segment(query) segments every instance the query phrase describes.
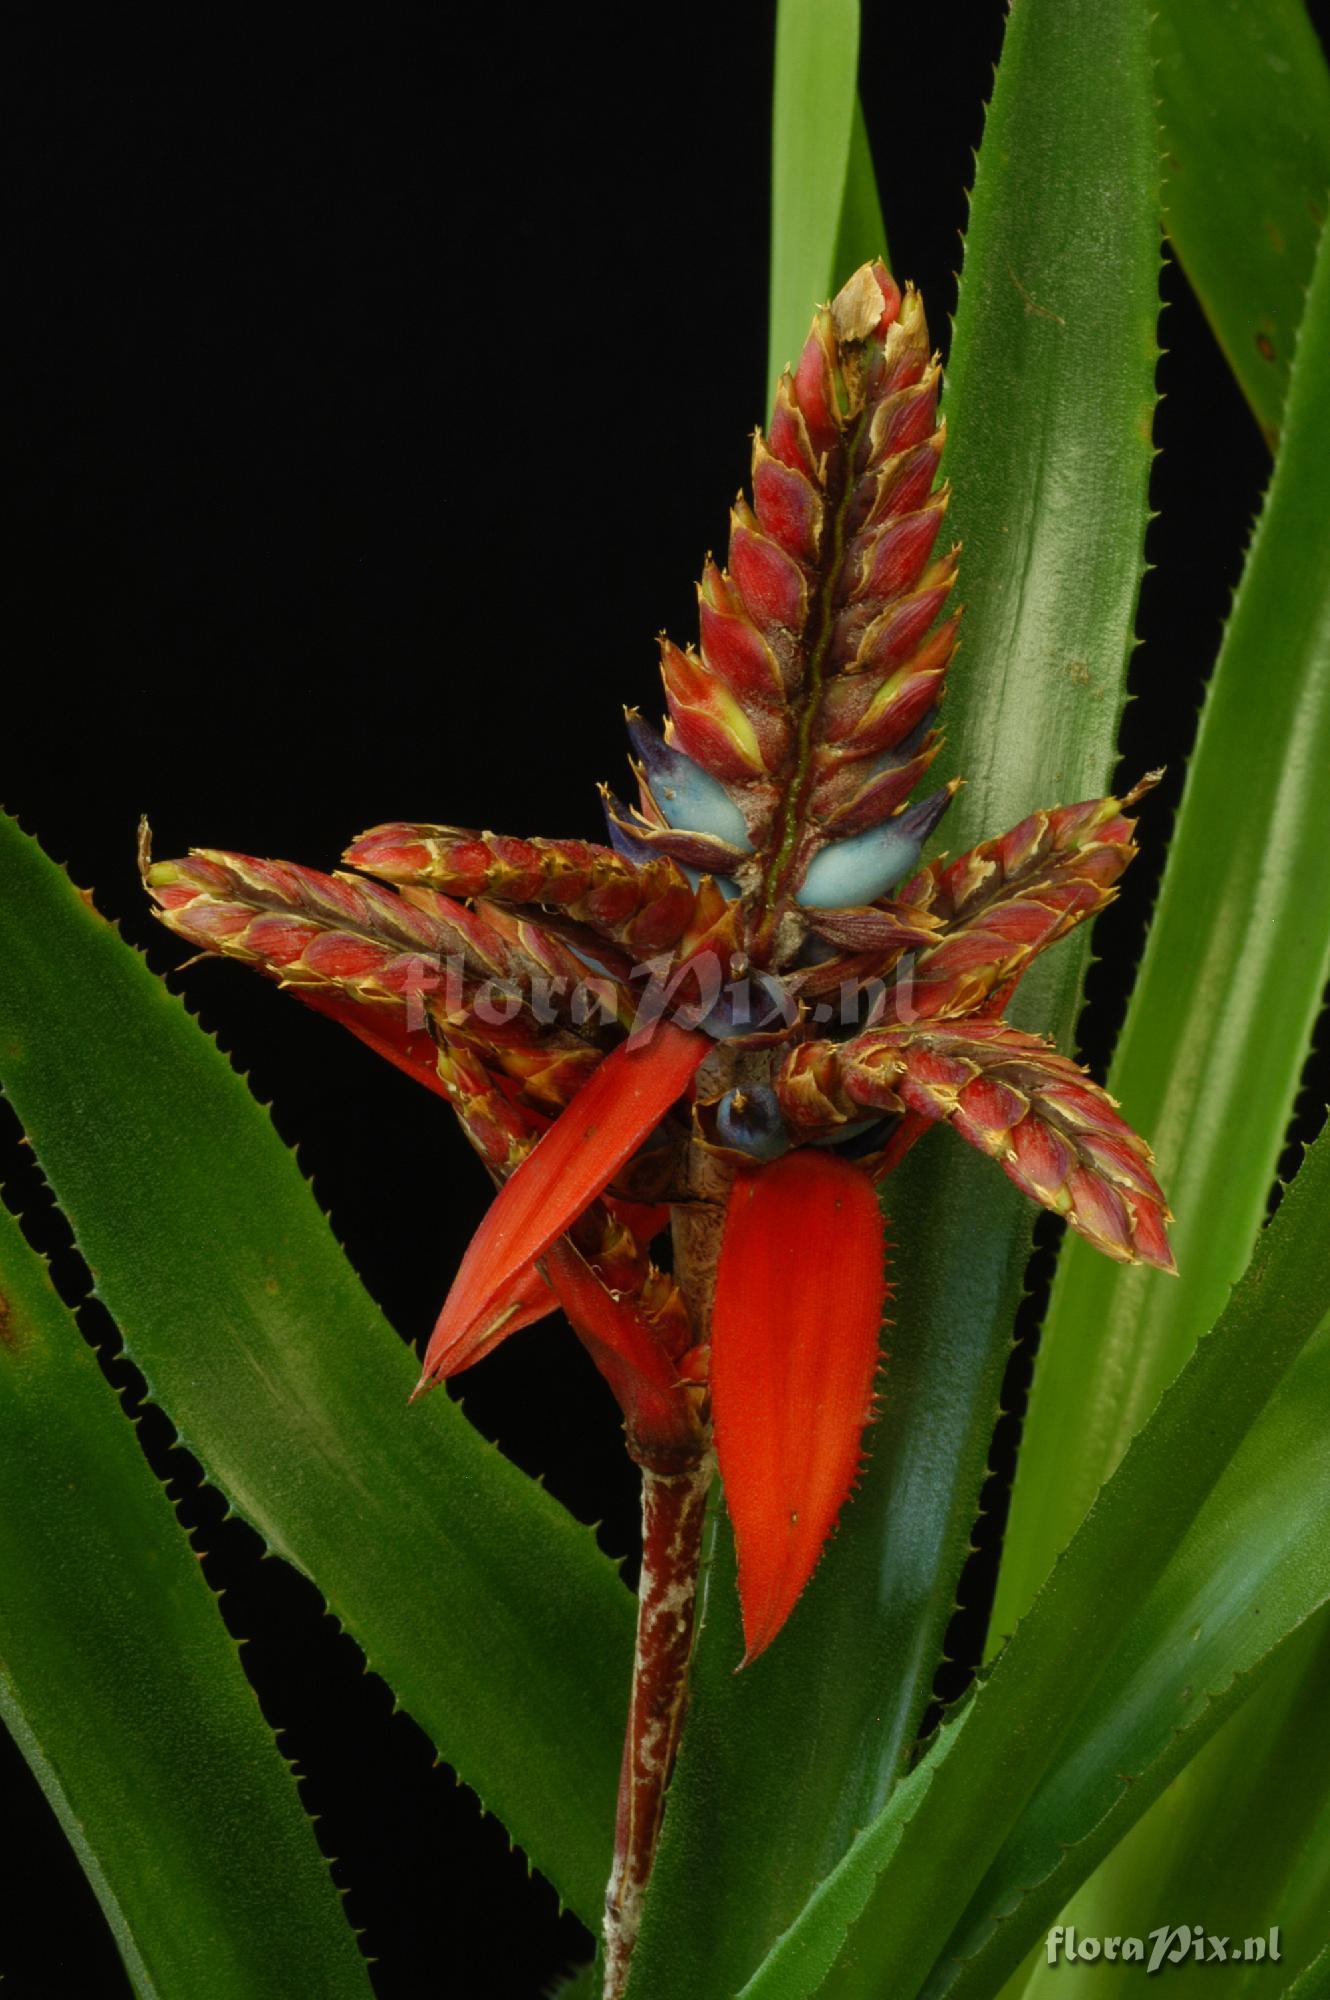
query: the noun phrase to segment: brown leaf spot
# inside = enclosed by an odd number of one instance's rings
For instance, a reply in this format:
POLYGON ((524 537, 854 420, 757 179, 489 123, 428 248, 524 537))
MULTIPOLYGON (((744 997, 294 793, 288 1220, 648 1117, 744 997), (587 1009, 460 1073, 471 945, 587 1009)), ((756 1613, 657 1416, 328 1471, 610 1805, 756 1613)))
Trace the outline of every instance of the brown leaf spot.
POLYGON ((11 1353, 17 1353, 20 1343, 18 1330, 10 1301, 0 1293, 0 1347, 11 1353))
POLYGON ((1067 322, 1063 317, 1035 300, 1018 277, 1013 267, 1009 265, 1009 273, 1012 282, 1024 302, 1027 313, 1049 321, 1065 329, 1067 322))

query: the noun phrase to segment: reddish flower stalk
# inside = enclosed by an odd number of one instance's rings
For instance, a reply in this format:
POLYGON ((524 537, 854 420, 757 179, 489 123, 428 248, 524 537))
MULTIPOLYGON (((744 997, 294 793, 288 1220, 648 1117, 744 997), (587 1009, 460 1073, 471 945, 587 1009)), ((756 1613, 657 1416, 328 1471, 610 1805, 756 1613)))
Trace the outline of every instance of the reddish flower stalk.
POLYGON ((703 1505, 715 1447, 736 1539, 746 1664, 771 1645, 792 1613, 853 1483, 872 1403, 887 1282, 879 1184, 932 1123, 945 1123, 1108 1256, 1171 1270, 1166 1208, 1145 1146, 1099 1087, 1043 1040, 1007 1026, 1000 1010, 1035 956, 1106 905, 1135 850, 1126 809, 1147 789, 1038 812, 952 861, 920 859, 956 785, 908 803, 941 744, 934 724, 959 620, 938 622, 955 580, 957 550, 933 555, 948 496, 933 487, 944 436, 936 417, 938 377, 918 296, 872 264, 824 308, 753 452, 752 502, 734 508, 727 570, 709 561, 699 591, 700 649, 661 644, 668 719, 663 737, 629 710, 638 804, 604 794, 610 844, 511 838, 403 821, 362 835, 345 859, 378 882, 209 850, 143 870, 164 922, 195 945, 252 963, 448 1099, 500 1192, 464 1259, 427 1347, 420 1389, 459 1372, 559 1303, 618 1400, 644 1483, 644 1556, 632 1693, 606 1927, 607 2000, 625 1984, 683 1715, 703 1505), (672 1225, 673 1271, 653 1264, 650 1244, 672 1225))
POLYGON ((604 1992, 617 1995, 625 1984, 664 1812, 666 1792, 683 1723, 706 1504, 715 1464, 707 1451, 695 1463, 677 1472, 661 1472, 642 1466, 642 1557, 636 1644, 616 1817, 614 1860, 606 1895, 604 1992))

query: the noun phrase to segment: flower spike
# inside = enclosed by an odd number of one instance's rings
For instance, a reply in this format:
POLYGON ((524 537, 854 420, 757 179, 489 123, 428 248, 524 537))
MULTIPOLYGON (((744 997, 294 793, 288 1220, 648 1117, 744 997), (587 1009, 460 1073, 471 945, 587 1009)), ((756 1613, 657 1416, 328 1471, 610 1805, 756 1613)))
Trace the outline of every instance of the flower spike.
POLYGON ((643 1483, 644 1539, 638 1638, 606 1920, 605 2000, 622 1995, 681 1724, 713 1430, 737 1545, 746 1664, 772 1645, 801 1595, 852 1488, 871 1408, 887 1276, 877 1187, 933 1125, 946 1125, 1110 1258, 1172 1270, 1167 1209, 1147 1148, 1099 1086, 1045 1042, 1004 1022, 1001 1009, 1036 955, 1105 907, 1136 851, 1130 810, 1148 789, 1041 810, 954 858, 923 859, 958 780, 915 798, 942 743, 936 723, 962 615, 951 603, 959 551, 947 544, 938 368, 918 294, 872 262, 822 308, 753 448, 751 490, 733 505, 726 558, 703 566, 694 641, 661 640, 664 731, 627 710, 636 803, 601 788, 609 840, 521 838, 406 820, 371 829, 345 853, 351 876, 213 850, 141 867, 162 922, 197 948, 251 964, 448 1100, 498 1192, 455 1277, 428 1345, 420 1389, 470 1367, 557 1301, 617 1399, 643 1483), (651 1243, 668 1221, 673 1237, 669 1272, 652 1263, 651 1243))
POLYGON ((732 513, 728 569, 708 562, 699 590, 699 651, 662 643, 662 668, 670 721, 659 748, 633 720, 646 823, 673 830, 652 845, 681 856, 680 832, 721 839, 754 859, 732 866, 746 903, 746 950, 756 964, 780 970, 794 958, 809 928, 798 908, 869 903, 918 861, 909 831, 894 834, 889 824, 937 750, 926 720, 939 699, 956 632, 954 620, 928 636, 954 582, 955 552, 933 557, 948 495, 932 489, 943 438, 935 413, 938 379, 919 297, 876 264, 862 268, 816 321, 797 368, 782 379, 769 437, 754 441, 752 506, 741 499, 732 513), (835 856, 828 843, 880 829, 881 837, 859 856, 835 856))

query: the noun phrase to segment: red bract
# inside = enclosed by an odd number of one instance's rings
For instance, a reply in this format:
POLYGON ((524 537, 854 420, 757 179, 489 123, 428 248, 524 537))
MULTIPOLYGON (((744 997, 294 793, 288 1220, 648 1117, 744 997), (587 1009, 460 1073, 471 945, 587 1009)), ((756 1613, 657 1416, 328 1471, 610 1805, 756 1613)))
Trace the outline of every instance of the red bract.
POLYGON ((448 1098, 500 1192, 459 1270, 426 1354, 424 1382, 458 1373, 558 1299, 622 1406, 630 1449, 644 1468, 648 1534, 637 1674, 611 1909, 608 1993, 621 1983, 681 1712, 678 1662, 685 1658, 712 1423, 735 1534, 748 1661, 770 1645, 797 1601, 851 1488, 869 1414, 886 1277, 875 1188, 932 1123, 945 1123, 1110 1257, 1173 1269, 1149 1153, 1100 1088, 1047 1044, 1002 1022, 1000 1010, 1036 954, 1104 907, 1135 851, 1127 808, 1145 791, 1041 811, 953 860, 920 861, 956 783, 910 803, 941 743, 935 722, 959 621, 941 616, 955 582, 957 550, 940 548, 938 376, 919 299, 877 264, 863 267, 822 312, 753 452, 752 498, 733 509, 727 569, 708 561, 699 590, 699 646, 663 642, 664 734, 629 710, 636 803, 604 794, 609 841, 524 839, 405 821, 364 833, 347 852, 355 878, 207 850, 144 870, 164 922, 194 945, 253 963, 448 1098), (651 1244, 670 1223, 671 1269, 652 1262, 651 1244))
POLYGON ((768 1167, 740 1171, 733 1190, 719 1265, 713 1312, 712 1392, 718 1457, 725 1470, 725 1496, 740 1553, 739 1577, 747 1663, 764 1650, 789 1616, 840 1510, 857 1468, 860 1434, 869 1417, 887 1283, 883 1217, 869 1178, 829 1151, 792 1152, 768 1167))
POLYGON ((483 1336, 495 1301, 576 1222, 687 1087, 708 1051, 707 1041, 666 1021, 644 1045, 625 1044, 611 1053, 577 1094, 572 1105, 520 1163, 474 1237, 436 1325, 426 1353, 422 1385, 455 1372, 473 1359, 469 1342, 483 1336))

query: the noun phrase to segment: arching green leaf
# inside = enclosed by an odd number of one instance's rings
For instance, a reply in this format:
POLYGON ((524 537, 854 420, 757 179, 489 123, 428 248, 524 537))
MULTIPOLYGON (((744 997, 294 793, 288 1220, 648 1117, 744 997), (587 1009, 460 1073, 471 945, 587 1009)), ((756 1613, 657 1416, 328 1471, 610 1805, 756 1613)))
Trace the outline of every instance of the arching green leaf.
POLYGON ((208 1475, 272 1548, 310 1576, 402 1703, 573 1906, 595 1924, 608 1869, 633 1627, 632 1600, 589 1532, 473 1430, 458 1407, 439 1394, 408 1410, 414 1361, 363 1290, 269 1118, 184 1008, 13 822, 0 820, 0 1074, 134 1361, 208 1475))
POLYGON ((1151 24, 1165 145, 1164 214, 1169 236, 1257 420, 1272 444, 1279 429, 1294 346, 1330 188, 1330 73, 1303 0, 1226 0, 1160 0, 1151 24))
POLYGON ((772 216, 768 380, 769 389, 801 352, 815 305, 826 301, 859 264, 886 252, 885 236, 864 119, 858 98, 859 0, 780 0, 777 17, 772 146, 772 216))
POLYGON ((1326 841, 1325 774, 1330 767, 1330 519, 1323 499, 1330 449, 1330 252, 1321 251, 1290 390, 1285 435, 1207 697, 1150 935, 1108 1081, 1136 1126, 1150 1137, 1177 1221, 1173 1241, 1181 1276, 1176 1285, 1108 1264, 1072 1240, 1065 1243, 1043 1336, 1021 1452, 993 1622, 995 1636, 1011 1629, 1125 1447, 1227 1297, 1261 1223, 1330 968, 1330 844, 1326 841), (1065 1450, 1070 1425, 1078 1450, 1065 1450))
POLYGON ((140 2000, 264 2000, 278 1992, 368 1997, 370 1981, 291 1775, 262 1714, 194 1553, 93 1355, 9 1211, 0 1206, 0 1712, 31 1766, 92 1883, 140 2000))

